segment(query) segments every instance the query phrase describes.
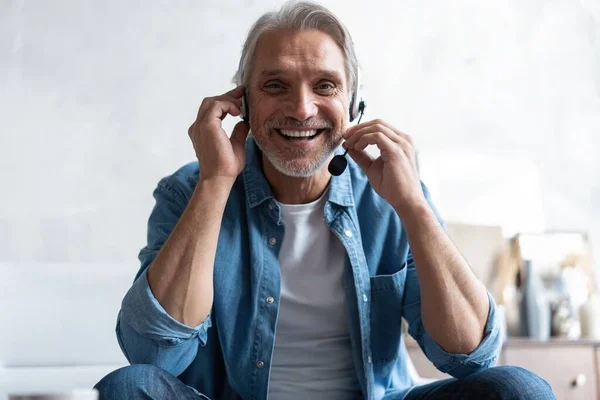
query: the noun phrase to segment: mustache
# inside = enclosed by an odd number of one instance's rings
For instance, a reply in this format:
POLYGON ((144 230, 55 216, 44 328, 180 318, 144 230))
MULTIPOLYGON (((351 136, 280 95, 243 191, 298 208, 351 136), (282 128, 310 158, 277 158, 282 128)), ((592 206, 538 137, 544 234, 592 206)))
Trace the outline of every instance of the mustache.
POLYGON ((282 126, 289 127, 302 128, 321 129, 332 128, 333 124, 331 121, 324 118, 318 117, 313 117, 302 121, 287 117, 275 117, 265 121, 265 127, 275 129, 282 126))

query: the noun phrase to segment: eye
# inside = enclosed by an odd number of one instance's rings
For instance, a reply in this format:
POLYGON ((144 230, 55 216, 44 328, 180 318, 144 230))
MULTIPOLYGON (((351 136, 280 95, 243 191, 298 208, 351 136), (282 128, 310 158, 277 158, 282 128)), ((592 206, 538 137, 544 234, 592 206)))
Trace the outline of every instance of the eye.
POLYGON ((335 85, 330 82, 322 82, 324 83, 320 83, 317 87, 318 90, 325 91, 331 91, 335 89, 335 85))
POLYGON ((265 89, 270 91, 279 90, 283 88, 283 86, 280 82, 276 82, 270 81, 272 82, 267 82, 264 86, 265 89))

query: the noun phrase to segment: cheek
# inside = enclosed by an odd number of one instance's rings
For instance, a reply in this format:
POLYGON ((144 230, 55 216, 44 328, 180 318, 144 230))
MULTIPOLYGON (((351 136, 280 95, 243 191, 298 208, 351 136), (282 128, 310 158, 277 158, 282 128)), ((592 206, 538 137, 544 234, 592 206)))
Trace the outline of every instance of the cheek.
POLYGON ((335 109, 335 120, 340 129, 345 129, 349 121, 349 113, 348 108, 347 110, 343 104, 342 104, 335 109))
POLYGON ((252 122, 262 125, 269 119, 276 115, 278 111, 277 104, 269 101, 262 101, 258 100, 252 104, 251 110, 250 115, 251 113, 252 122))

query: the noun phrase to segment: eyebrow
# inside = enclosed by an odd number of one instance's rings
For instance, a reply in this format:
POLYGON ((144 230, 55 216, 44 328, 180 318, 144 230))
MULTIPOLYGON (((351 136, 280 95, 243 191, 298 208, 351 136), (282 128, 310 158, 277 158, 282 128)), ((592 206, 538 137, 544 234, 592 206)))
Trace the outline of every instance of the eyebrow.
MULTIPOLYGON (((342 81, 342 77, 337 70, 325 69, 319 69, 311 71, 313 74, 325 77, 325 78, 333 80, 342 81)), ((265 70, 260 73, 259 77, 262 78, 275 77, 273 76, 285 75, 288 71, 281 69, 274 69, 270 70, 265 70)))

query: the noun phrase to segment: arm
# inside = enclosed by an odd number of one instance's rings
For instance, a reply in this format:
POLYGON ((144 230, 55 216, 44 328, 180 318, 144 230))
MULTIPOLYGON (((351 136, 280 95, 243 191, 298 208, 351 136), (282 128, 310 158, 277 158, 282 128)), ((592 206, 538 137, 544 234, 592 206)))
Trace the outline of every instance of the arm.
POLYGON ((245 164, 245 139, 248 132, 248 125, 242 122, 238 123, 229 138, 220 124, 227 114, 238 115, 244 87, 239 87, 221 96, 204 99, 194 122, 188 132, 194 146, 199 163, 199 180, 192 192, 186 177, 181 181, 176 175, 162 180, 155 192, 156 203, 148 224, 148 243, 139 256, 142 265, 134 283, 124 298, 117 325, 117 336, 122 350, 131 363, 146 363, 160 366, 176 375, 182 372, 196 356, 198 344, 206 345, 207 331, 211 324, 210 313, 213 301, 213 269, 219 233, 226 202, 235 181, 245 164))
POLYGON ((420 286, 422 320, 426 331, 446 352, 470 354, 482 341, 490 307, 486 288, 476 277, 469 266, 442 227, 426 201, 425 204, 404 210, 399 215, 407 234, 420 286))
POLYGON ((205 321, 212 307, 213 297, 213 268, 219 232, 225 204, 231 188, 231 184, 219 181, 207 182, 200 181, 196 187, 188 205, 173 230, 148 269, 148 283, 155 297, 169 315, 183 324, 195 327, 205 321))
MULTIPOLYGON (((155 265, 159 253, 163 251, 178 229, 176 226, 185 227, 195 213, 189 213, 189 217, 183 217, 188 210, 193 210, 203 203, 192 198, 200 195, 202 185, 198 184, 195 191, 189 184, 186 177, 180 177, 177 173, 160 181, 154 193, 156 204, 150 216, 148 224, 148 242, 138 255, 142 265, 134 283, 123 300, 116 327, 118 342, 123 352, 131 364, 148 364, 155 365, 177 376, 193 361, 200 345, 206 344, 211 321, 206 315, 196 324, 186 324, 173 317, 155 296, 149 282, 150 265, 155 265)), ((212 285, 210 301, 212 305, 212 285)))
POLYGON ((221 221, 228 196, 235 180, 245 165, 245 141, 249 128, 243 121, 237 124, 230 139, 222 127, 222 120, 229 114, 238 115, 244 88, 240 86, 220 96, 204 99, 199 109, 197 118, 188 131, 200 165, 199 181, 183 214, 148 271, 148 282, 156 298, 169 315, 185 325, 197 325, 206 319, 212 307, 213 295, 213 267, 221 221))
MULTIPOLYGON (((493 299, 489 293, 485 290, 486 300, 485 321, 481 333, 480 339, 473 349, 464 352, 445 349, 436 333, 441 333, 438 328, 425 328, 425 318, 424 293, 428 284, 422 281, 430 278, 424 277, 413 255, 414 250, 410 249, 407 259, 407 271, 403 302, 403 315, 409 324, 409 332, 418 343, 426 355, 439 370, 458 378, 466 377, 470 374, 494 365, 498 358, 502 345, 499 327, 496 321, 495 311, 496 307, 493 299)), ((439 308, 450 314, 449 317, 455 317, 459 324, 463 324, 466 319, 459 316, 463 313, 462 309, 453 309, 447 304, 440 303, 431 305, 432 309, 439 308)), ((441 228, 443 223, 430 199, 427 188, 422 184, 422 190, 429 205, 429 210, 436 220, 436 225, 441 228)), ((449 341, 460 342, 457 338, 450 336, 449 341)), ((433 247, 425 246, 431 251, 437 251, 433 247)), ((443 229, 441 234, 446 235, 443 229)), ((461 333, 454 333, 455 336, 461 333)))
POLYGON ((417 168, 412 138, 382 120, 375 120, 350 127, 344 135, 346 147, 350 155, 365 172, 374 190, 395 209, 406 231, 411 251, 409 255, 404 304, 405 315, 411 326, 411 332, 437 366, 448 371, 456 367, 458 362, 473 365, 465 373, 479 365, 487 365, 494 360, 499 341, 494 321, 494 304, 489 300, 485 288, 476 278, 463 258, 444 231, 428 201, 425 188, 421 184, 417 168), (376 145, 380 151, 380 157, 375 157, 365 151, 367 145, 376 145))

